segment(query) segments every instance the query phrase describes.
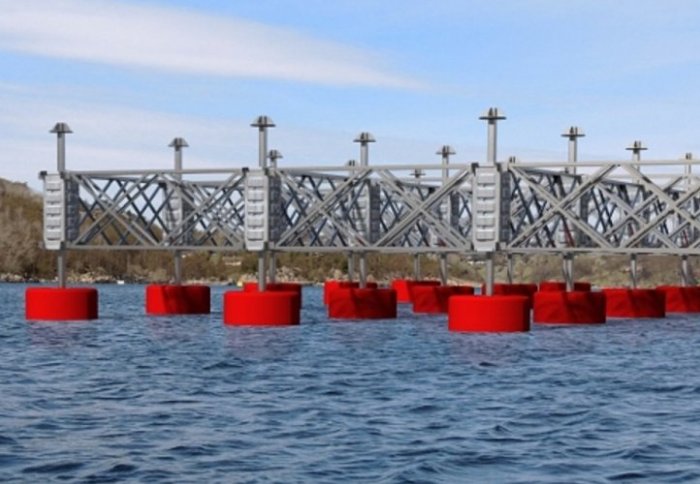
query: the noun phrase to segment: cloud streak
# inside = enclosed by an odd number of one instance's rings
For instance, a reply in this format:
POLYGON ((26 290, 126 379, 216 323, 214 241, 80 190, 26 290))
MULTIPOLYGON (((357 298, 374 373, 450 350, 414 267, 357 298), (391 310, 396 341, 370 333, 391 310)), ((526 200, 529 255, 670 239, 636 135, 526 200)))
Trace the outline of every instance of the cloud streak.
POLYGON ((109 0, 0 0, 0 49, 48 57, 187 74, 241 78, 271 79, 341 86, 365 86, 408 89, 418 89, 423 87, 419 81, 392 72, 384 67, 386 60, 372 52, 317 38, 289 29, 276 27, 233 17, 217 17, 189 10, 131 4, 109 0))

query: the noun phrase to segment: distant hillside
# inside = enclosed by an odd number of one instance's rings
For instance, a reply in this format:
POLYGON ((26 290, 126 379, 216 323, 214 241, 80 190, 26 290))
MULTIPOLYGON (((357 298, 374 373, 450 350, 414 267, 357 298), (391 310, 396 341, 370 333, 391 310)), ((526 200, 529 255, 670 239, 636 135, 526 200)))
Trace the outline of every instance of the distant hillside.
MULTIPOLYGON (((41 249, 42 231, 42 196, 28 188, 26 184, 8 181, 0 178, 0 280, 55 279, 55 253, 41 249)), ((69 253, 69 271, 71 279, 86 282, 120 280, 140 282, 166 282, 172 278, 172 257, 168 252, 140 251, 77 251, 69 253)), ((249 253, 226 254, 199 252, 186 254, 184 261, 185 276, 189 279, 213 282, 235 282, 242 278, 253 278, 257 267, 256 255, 249 253)), ((329 255, 313 254, 281 254, 278 259, 279 275, 282 280, 294 280, 314 282, 343 277, 347 270, 347 260, 344 254, 329 255)), ((575 263, 577 279, 586 280, 598 285, 625 285, 629 283, 628 258, 623 256, 605 257, 587 255, 577 257, 575 263)), ((524 282, 535 282, 548 279, 561 279, 561 259, 556 256, 515 257, 515 279, 524 282)), ((680 262, 678 256, 648 257, 638 259, 642 285, 649 286, 678 282, 680 262)), ((407 255, 387 255, 369 254, 368 261, 371 278, 384 281, 399 277, 411 277, 413 268, 412 256, 407 255)), ((481 263, 450 255, 450 275, 453 282, 467 282, 478 283, 483 280, 484 267, 481 263)), ((438 277, 438 261, 436 256, 423 256, 423 276, 438 277)), ((497 279, 503 282, 506 278, 505 260, 497 259, 497 279)), ((700 274, 694 259, 695 274, 700 274)))

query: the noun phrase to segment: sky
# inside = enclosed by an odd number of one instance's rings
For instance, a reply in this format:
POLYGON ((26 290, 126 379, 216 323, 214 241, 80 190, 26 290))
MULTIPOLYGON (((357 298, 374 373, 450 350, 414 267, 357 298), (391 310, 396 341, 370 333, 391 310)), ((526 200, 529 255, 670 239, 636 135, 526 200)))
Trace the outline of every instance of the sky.
POLYGON ((445 143, 457 149, 456 162, 482 162, 486 155, 486 126, 477 118, 490 107, 499 107, 508 118, 499 125, 498 159, 515 156, 524 161, 554 161, 566 159, 566 142, 560 135, 574 124, 587 133, 578 150, 581 160, 628 159, 627 147, 636 139, 647 145, 646 159, 676 159, 691 151, 700 156, 700 11, 697 0, 381 0, 169 0, 0 0, 0 176, 39 187, 38 171, 55 169, 55 138, 48 132, 57 121, 67 122, 73 130, 67 145, 67 168, 74 170, 170 168, 173 162, 169 141, 180 135, 190 143, 183 163, 190 168, 219 168, 257 165, 257 134, 250 124, 257 115, 269 115, 277 125, 270 133, 270 147, 283 152, 282 166, 341 165, 360 154, 354 138, 361 131, 370 131, 378 141, 370 149, 370 164, 429 163, 440 160, 434 152, 445 143))

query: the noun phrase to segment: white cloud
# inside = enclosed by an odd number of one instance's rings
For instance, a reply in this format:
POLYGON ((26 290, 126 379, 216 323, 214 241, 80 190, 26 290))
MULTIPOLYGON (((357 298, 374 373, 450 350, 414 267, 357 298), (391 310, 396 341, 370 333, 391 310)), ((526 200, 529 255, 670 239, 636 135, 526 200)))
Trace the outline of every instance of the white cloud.
POLYGON ((381 65, 387 62, 371 52, 316 38, 290 29, 274 27, 232 17, 217 17, 189 10, 137 5, 109 0, 0 0, 0 49, 51 57, 191 74, 288 80, 333 85, 352 85, 420 89, 420 82, 390 72, 381 65))

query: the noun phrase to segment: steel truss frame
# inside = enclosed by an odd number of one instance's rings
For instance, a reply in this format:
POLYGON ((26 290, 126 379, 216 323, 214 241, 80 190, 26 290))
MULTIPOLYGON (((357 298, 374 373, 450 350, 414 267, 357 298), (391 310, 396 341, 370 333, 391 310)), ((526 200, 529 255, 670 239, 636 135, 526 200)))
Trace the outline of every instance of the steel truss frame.
MULTIPOLYGON (((510 221, 510 237, 498 244, 497 252, 514 254, 594 252, 598 253, 700 255, 700 178, 682 169, 699 162, 674 160, 650 162, 502 163, 500 174, 510 186, 510 221), (655 173, 661 166, 671 173, 655 173)), ((279 252, 346 252, 458 253, 475 255, 472 242, 472 193, 476 163, 449 164, 450 175, 444 175, 445 165, 376 165, 368 166, 265 168, 266 177, 279 180, 282 193, 278 237, 270 241, 268 249, 279 252), (442 176, 411 178, 411 172, 443 173, 442 176), (370 210, 367 199, 377 196, 378 210, 370 210)), ((223 170, 157 170, 62 172, 63 180, 78 187, 79 201, 78 235, 66 241, 63 248, 84 250, 145 249, 181 251, 245 251, 245 187, 248 168, 223 170)))

